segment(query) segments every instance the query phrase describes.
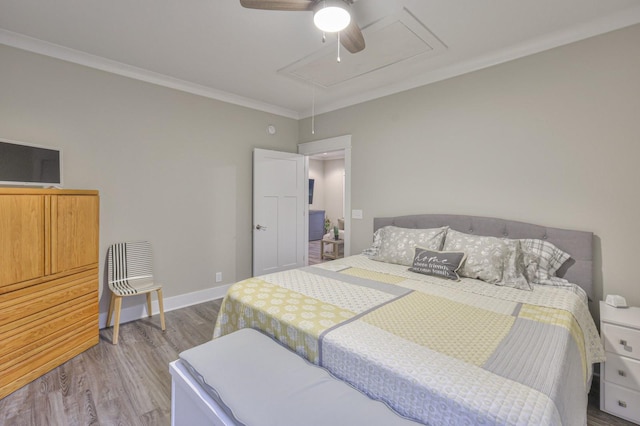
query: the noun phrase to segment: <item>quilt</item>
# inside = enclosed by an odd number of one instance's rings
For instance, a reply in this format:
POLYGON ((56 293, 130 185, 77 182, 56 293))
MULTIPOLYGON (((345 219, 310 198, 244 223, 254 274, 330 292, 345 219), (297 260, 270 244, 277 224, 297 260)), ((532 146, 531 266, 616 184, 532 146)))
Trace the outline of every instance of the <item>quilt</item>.
POLYGON ((406 266, 377 262, 360 255, 308 267, 248 279, 232 285, 223 301, 215 327, 214 338, 248 327, 258 329, 375 399, 382 401, 401 415, 424 424, 510 424, 563 425, 586 424, 587 395, 594 363, 604 360, 604 352, 593 320, 584 301, 574 292, 551 286, 536 286, 531 292, 497 286, 465 277, 457 282, 410 272, 406 266))

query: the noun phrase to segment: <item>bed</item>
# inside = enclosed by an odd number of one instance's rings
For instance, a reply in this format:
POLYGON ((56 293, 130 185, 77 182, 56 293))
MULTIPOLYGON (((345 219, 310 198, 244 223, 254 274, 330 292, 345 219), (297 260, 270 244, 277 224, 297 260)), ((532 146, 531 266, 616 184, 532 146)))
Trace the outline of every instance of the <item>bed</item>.
POLYGON ((453 215, 419 215, 374 219, 374 251, 314 266, 255 277, 234 284, 224 298, 215 327, 214 338, 248 327, 259 330, 368 395, 387 404, 400 415, 424 424, 586 424, 587 395, 592 377, 592 365, 603 360, 603 349, 586 301, 593 296, 592 233, 558 229, 500 219, 453 215), (405 254, 414 255, 415 239, 424 229, 437 236, 420 242, 443 238, 436 249, 424 253, 458 253, 463 244, 463 268, 480 265, 478 276, 491 282, 462 276, 459 280, 443 279, 437 274, 425 275, 415 257, 408 268, 405 254), (525 284, 520 277, 540 273, 545 259, 531 257, 523 246, 532 242, 558 248, 566 257, 541 284, 525 284), (517 262, 519 278, 498 282, 485 274, 498 264, 496 246, 504 243, 519 249, 501 252, 502 281, 507 275, 507 262, 517 262), (487 243, 492 245, 490 263, 485 260, 487 243))

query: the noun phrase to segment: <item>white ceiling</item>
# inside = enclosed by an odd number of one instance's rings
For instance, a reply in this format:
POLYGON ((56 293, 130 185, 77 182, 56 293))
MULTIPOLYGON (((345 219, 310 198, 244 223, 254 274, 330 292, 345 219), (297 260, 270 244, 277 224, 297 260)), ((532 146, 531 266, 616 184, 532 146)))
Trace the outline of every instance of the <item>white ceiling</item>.
POLYGON ((9 45, 178 89, 294 118, 309 116, 315 98, 315 113, 321 113, 412 88, 496 64, 640 22, 640 2, 636 0, 357 0, 353 7, 355 17, 362 29, 368 48, 355 56, 342 48, 341 63, 334 62, 338 44, 330 37, 323 46, 320 33, 313 25, 311 12, 281 12, 243 9, 237 0, 0 0, 0 43, 9 45))

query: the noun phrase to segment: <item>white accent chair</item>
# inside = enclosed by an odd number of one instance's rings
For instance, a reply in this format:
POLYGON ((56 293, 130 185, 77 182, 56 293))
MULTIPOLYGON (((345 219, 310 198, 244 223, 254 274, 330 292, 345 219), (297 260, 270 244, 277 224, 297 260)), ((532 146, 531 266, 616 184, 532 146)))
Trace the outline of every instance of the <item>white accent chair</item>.
POLYGON ((154 281, 152 266, 152 253, 151 244, 145 240, 136 242, 127 242, 114 244, 109 247, 107 255, 108 283, 111 294, 106 327, 110 327, 113 314, 115 310, 114 328, 112 342, 115 346, 118 341, 119 325, 122 301, 123 297, 146 294, 147 302, 147 312, 150 318, 152 316, 151 301, 151 293, 156 290, 158 299, 162 331, 166 330, 163 307, 162 286, 154 281))

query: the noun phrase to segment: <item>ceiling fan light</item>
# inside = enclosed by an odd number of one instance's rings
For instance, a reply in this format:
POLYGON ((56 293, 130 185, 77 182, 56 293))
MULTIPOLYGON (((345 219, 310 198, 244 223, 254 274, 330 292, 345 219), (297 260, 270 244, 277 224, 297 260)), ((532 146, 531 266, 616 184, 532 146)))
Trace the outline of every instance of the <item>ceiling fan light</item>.
POLYGON ((315 26, 324 32, 332 33, 341 31, 349 25, 351 17, 346 4, 341 0, 334 1, 322 0, 317 5, 314 11, 314 22, 315 26))

